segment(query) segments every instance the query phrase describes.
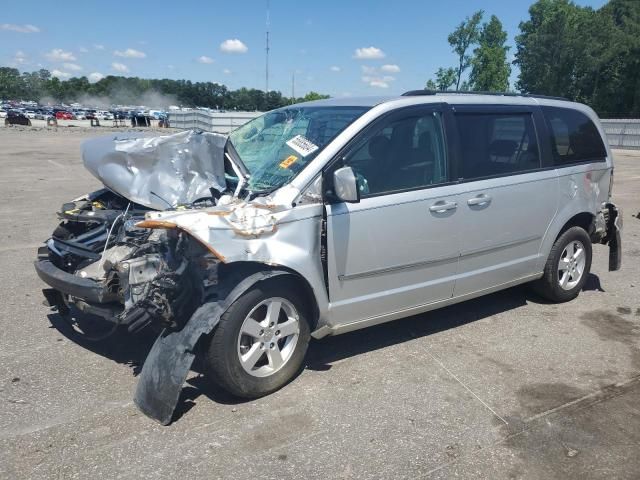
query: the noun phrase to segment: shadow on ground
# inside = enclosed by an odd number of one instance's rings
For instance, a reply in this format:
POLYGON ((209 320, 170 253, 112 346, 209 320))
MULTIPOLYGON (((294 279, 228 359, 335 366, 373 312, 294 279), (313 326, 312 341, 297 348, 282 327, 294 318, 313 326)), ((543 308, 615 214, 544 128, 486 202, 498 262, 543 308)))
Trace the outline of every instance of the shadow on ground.
MULTIPOLYGON (((315 371, 325 371, 331 369, 334 362, 458 327, 524 306, 530 303, 545 304, 549 303, 534 293, 527 285, 515 287, 426 313, 317 341, 312 341, 306 359, 306 368, 315 371)), ((111 336, 100 342, 92 342, 79 337, 63 318, 58 314, 50 314, 49 318, 53 327, 58 329, 66 337, 94 353, 131 367, 135 377, 140 373, 145 359, 157 336, 149 329, 136 334, 129 334, 123 329, 118 330, 111 336)), ((202 374, 203 370, 197 358, 192 368, 198 375, 189 379, 183 389, 176 410, 173 421, 177 420, 194 406, 198 397, 202 395, 217 403, 231 405, 245 402, 245 400, 234 397, 212 383, 202 374)), ((596 274, 590 274, 583 290, 604 291, 596 274)))

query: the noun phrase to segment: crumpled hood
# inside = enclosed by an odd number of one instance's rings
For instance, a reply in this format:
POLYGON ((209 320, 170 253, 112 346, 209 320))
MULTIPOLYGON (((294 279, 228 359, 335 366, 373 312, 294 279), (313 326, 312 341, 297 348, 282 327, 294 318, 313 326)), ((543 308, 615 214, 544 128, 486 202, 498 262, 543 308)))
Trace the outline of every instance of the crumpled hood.
POLYGON ((225 135, 203 132, 185 131, 176 134, 151 137, 141 137, 134 134, 121 134, 95 138, 83 142, 81 149, 85 167, 108 188, 131 201, 156 210, 163 210, 185 204, 189 204, 198 199, 210 195, 210 186, 222 192, 226 187, 224 172, 224 149, 227 139, 225 135))

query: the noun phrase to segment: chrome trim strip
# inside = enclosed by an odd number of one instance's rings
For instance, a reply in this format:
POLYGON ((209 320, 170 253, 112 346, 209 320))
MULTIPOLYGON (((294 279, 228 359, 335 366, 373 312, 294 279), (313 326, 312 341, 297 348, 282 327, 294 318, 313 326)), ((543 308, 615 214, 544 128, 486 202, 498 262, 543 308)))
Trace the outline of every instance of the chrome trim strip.
POLYGON ((481 254, 487 253, 491 251, 512 247, 538 240, 542 238, 541 234, 528 237, 512 241, 489 247, 462 252, 460 256, 461 258, 481 254))
POLYGON ((341 281, 349 280, 366 277, 408 269, 416 268, 438 263, 443 263, 451 261, 457 261, 459 257, 457 254, 456 256, 446 257, 417 262, 413 263, 394 266, 346 275, 338 275, 338 279, 341 281))
POLYGON ((543 236, 537 235, 485 248, 467 251, 455 256, 446 257, 388 267, 350 274, 337 275, 340 281, 345 281, 384 274, 409 269, 422 267, 434 264, 444 263, 460 259, 466 257, 486 253, 492 251, 515 246, 541 239, 543 236))

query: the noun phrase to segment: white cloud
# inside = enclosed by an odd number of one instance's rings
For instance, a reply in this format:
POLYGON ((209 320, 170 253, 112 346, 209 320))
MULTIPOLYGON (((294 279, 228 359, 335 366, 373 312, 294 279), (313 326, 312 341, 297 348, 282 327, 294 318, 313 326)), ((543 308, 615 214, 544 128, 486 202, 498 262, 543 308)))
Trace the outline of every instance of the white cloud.
POLYGON ((88 76, 88 80, 92 83, 98 82, 100 80, 104 78, 104 76, 102 73, 98 72, 93 72, 88 76))
POLYGON ((338 66, 331 66, 330 69, 330 71, 335 72, 340 72, 341 70, 342 69, 338 66))
POLYGON ((127 49, 123 51, 117 50, 113 52, 114 56, 126 58, 145 58, 147 54, 143 52, 135 49, 129 48, 127 48, 127 49))
POLYGON ((386 73, 396 73, 400 72, 400 68, 398 65, 394 64, 385 64, 380 67, 380 71, 386 73))
POLYGON ((12 31, 22 33, 36 33, 41 32, 39 28, 33 25, 29 24, 18 25, 14 24, 10 24, 4 23, 6 24, 0 24, 0 30, 12 31))
POLYGON ((15 53, 13 61, 14 64, 23 65, 28 63, 28 61, 26 55, 23 51, 19 50, 15 53))
POLYGON ((120 72, 125 73, 129 71, 129 68, 124 64, 116 62, 113 62, 111 65, 112 69, 118 72, 120 72))
POLYGON ((362 65, 361 68, 362 72, 367 75, 372 75, 377 73, 377 71, 375 67, 368 66, 366 65, 362 65))
POLYGON ((367 60, 372 59, 383 59, 386 55, 382 50, 373 46, 369 47, 359 48, 355 50, 353 58, 358 59, 363 59, 367 60))
POLYGON ((228 39, 220 44, 220 51, 227 53, 245 53, 248 51, 248 47, 244 43, 238 39, 228 39))
POLYGON ((49 60, 53 62, 71 62, 76 60, 76 58, 72 52, 67 52, 60 49, 54 49, 44 55, 49 60))
POLYGON ((200 63, 206 64, 210 64, 214 63, 214 59, 210 57, 203 55, 199 57, 198 57, 197 61, 200 63))
POLYGON ((94 44, 93 47, 97 50, 104 50, 105 48, 105 46, 101 44, 94 44))
POLYGON ((55 69, 54 70, 50 72, 52 76, 63 80, 71 77, 71 74, 67 72, 62 71, 55 69))
POLYGON ((167 68, 170 70, 174 70, 175 68, 175 66, 171 64, 167 65, 167 68))
POLYGON ((79 65, 72 63, 63 63, 63 67, 68 70, 75 71, 79 71, 84 70, 82 69, 84 68, 79 65))
POLYGON ((231 74, 233 72, 229 69, 225 69, 227 68, 223 69, 223 73, 227 75, 231 74))
POLYGON ((88 49, 85 47, 79 47, 79 49, 78 49, 80 53, 88 53, 88 49))
POLYGON ((389 86, 390 85, 386 82, 380 79, 373 79, 369 82, 369 86, 373 87, 384 88, 388 88, 389 86))

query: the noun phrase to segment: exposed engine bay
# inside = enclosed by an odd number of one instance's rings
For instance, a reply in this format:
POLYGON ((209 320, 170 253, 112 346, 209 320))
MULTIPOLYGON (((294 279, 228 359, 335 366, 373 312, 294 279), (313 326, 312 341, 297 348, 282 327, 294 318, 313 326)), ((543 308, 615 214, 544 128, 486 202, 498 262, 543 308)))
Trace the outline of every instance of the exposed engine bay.
POLYGON ((188 319, 201 298, 203 286, 217 282, 217 259, 200 244, 189 239, 180 230, 140 228, 136 226, 151 209, 131 202, 107 189, 103 189, 63 205, 58 215, 61 222, 43 248, 39 252, 40 276, 57 290, 46 292, 49 303, 63 311, 73 305, 82 311, 125 326, 132 332, 153 324, 159 328, 177 328, 180 320, 188 319))

